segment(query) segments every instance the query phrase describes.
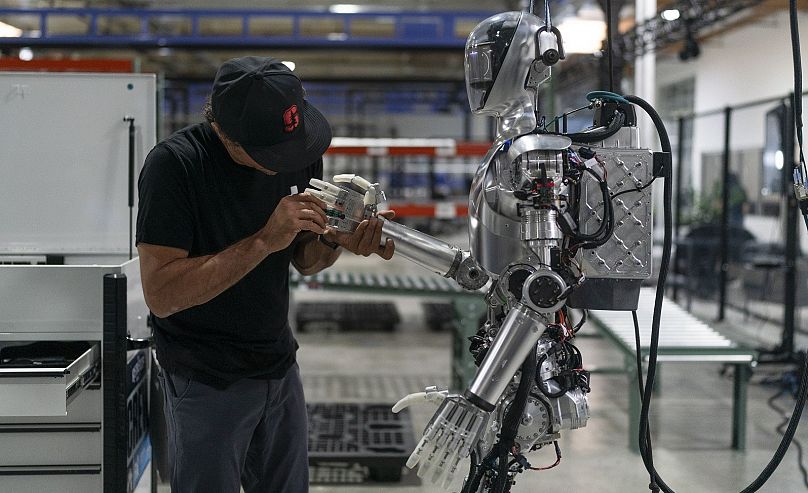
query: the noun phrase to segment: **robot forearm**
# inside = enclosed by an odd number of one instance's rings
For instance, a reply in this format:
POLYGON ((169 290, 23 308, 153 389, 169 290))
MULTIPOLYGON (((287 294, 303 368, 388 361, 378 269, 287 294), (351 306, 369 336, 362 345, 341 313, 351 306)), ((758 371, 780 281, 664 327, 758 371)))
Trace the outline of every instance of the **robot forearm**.
POLYGON ((392 221, 384 221, 382 230, 383 240, 388 237, 394 241, 396 254, 445 277, 452 277, 457 270, 462 260, 462 251, 457 247, 421 232, 392 221))
MULTIPOLYGON (((396 254, 445 277, 452 278, 465 288, 471 290, 481 289, 488 281, 489 276, 467 252, 434 237, 392 221, 384 220, 382 243, 388 238, 394 241, 396 254)), ((312 187, 305 190, 327 203, 328 225, 344 232, 353 232, 361 221, 377 215, 377 204, 386 198, 379 186, 361 177, 352 174, 334 175, 334 184, 316 179, 309 180, 312 187)))
POLYGON ((485 285, 488 280, 488 276, 467 253, 455 246, 434 237, 392 221, 385 221, 382 228, 383 239, 389 238, 394 241, 396 254, 445 277, 454 279, 465 288, 475 290, 485 285))

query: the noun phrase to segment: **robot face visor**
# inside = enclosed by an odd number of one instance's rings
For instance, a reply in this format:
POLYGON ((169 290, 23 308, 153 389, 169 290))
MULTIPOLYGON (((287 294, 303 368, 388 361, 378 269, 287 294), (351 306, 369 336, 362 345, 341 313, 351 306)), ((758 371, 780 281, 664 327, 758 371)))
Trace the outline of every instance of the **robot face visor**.
POLYGON ((465 73, 467 93, 471 110, 475 112, 484 110, 489 96, 502 66, 522 15, 522 12, 505 12, 491 17, 480 23, 470 34, 466 44, 465 53, 465 73))
POLYGON ((483 43, 468 49, 466 60, 466 75, 467 89, 470 103, 472 110, 477 110, 482 108, 485 104, 486 94, 493 85, 494 80, 493 59, 494 43, 483 43))

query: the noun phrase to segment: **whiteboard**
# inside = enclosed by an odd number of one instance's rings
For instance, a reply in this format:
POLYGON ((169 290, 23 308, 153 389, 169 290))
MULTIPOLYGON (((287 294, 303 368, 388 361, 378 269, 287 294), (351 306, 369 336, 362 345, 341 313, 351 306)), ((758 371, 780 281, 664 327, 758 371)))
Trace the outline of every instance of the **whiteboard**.
MULTIPOLYGON (((129 253, 128 165, 129 129, 123 117, 132 116, 135 120, 135 184, 145 156, 156 142, 156 82, 153 74, 96 74, 0 72, 0 254, 129 253)), ((135 219, 137 197, 135 192, 135 219)))

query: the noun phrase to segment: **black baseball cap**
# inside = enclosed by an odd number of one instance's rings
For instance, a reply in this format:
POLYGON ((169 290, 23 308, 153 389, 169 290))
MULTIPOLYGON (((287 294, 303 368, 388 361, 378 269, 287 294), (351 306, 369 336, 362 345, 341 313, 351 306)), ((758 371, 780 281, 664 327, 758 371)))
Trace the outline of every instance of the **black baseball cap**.
POLYGON ((285 65, 275 58, 247 56, 228 60, 218 70, 212 87, 211 104, 215 121, 228 137, 239 144, 261 166, 276 172, 290 172, 304 169, 319 159, 330 145, 332 135, 330 126, 324 116, 312 105, 305 100, 301 80, 285 65))

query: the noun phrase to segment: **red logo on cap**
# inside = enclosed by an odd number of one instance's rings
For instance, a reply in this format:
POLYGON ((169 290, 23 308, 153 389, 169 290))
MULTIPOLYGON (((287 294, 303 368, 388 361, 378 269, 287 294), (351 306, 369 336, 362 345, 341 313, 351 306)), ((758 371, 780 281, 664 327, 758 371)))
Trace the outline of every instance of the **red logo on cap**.
POLYGON ((289 133, 293 131, 298 127, 299 123, 299 115, 297 105, 293 105, 286 109, 283 115, 284 128, 284 132, 289 133))

